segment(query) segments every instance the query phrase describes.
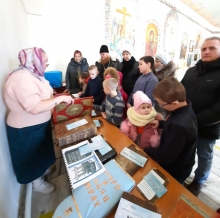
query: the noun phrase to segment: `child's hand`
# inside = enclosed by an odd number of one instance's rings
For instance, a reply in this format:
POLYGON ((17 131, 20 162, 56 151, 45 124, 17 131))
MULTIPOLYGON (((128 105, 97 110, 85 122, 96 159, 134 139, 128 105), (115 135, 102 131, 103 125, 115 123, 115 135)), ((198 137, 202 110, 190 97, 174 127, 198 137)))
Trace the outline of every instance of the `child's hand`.
POLYGON ((106 113, 105 112, 101 112, 103 118, 106 119, 106 113))
POLYGON ((131 106, 131 104, 127 103, 127 108, 130 108, 131 106))
POLYGON ((79 97, 81 96, 82 92, 79 92, 77 93, 79 97))
POLYGON ((153 125, 152 126, 153 129, 158 128, 159 124, 159 121, 158 120, 154 120, 151 122, 149 123, 153 125))

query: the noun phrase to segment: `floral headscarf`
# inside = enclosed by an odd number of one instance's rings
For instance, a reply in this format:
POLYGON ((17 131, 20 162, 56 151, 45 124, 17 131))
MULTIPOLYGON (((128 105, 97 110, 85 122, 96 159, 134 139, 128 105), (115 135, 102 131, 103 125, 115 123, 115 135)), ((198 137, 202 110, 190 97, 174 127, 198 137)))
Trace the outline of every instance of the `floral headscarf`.
POLYGON ((24 49, 19 52, 18 56, 20 63, 19 68, 15 69, 14 71, 10 73, 7 79, 11 76, 10 75, 22 69, 24 69, 28 70, 28 71, 39 79, 42 77, 44 77, 44 72, 42 56, 42 48, 38 48, 34 47, 32 48, 24 49))

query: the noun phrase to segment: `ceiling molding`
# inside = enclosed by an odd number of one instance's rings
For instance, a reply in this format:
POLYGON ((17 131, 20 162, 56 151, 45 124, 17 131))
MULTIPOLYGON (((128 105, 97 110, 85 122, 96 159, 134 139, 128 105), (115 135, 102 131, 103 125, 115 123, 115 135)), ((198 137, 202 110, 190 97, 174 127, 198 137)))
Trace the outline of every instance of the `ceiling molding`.
POLYGON ((220 31, 214 31, 204 26, 200 23, 196 21, 192 18, 179 10, 174 6, 170 3, 166 2, 168 1, 162 0, 157 0, 160 2, 171 8, 171 9, 176 11, 177 12, 181 14, 191 21, 203 28, 209 32, 213 34, 220 34, 220 31))

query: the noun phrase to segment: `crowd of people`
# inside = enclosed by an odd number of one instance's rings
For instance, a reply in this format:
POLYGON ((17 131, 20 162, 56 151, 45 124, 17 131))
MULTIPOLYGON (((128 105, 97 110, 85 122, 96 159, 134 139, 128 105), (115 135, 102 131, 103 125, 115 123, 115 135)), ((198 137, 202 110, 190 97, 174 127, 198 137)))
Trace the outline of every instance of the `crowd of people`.
MULTIPOLYGON (((173 176, 182 185, 190 174, 195 163, 195 155, 197 150, 198 164, 193 182, 187 187, 194 195, 198 196, 211 171, 214 144, 220 135, 220 82, 218 73, 220 69, 220 37, 210 37, 205 40, 201 47, 201 59, 192 67, 187 70, 181 82, 175 79, 176 66, 168 54, 159 51, 154 57, 148 56, 141 57, 138 62, 127 48, 122 53, 123 58, 122 62, 110 55, 107 44, 100 47, 100 59, 90 66, 80 51, 76 50, 73 57, 68 65, 66 73, 66 88, 64 92, 77 93, 81 98, 90 96, 94 96, 94 104, 93 108, 100 111, 104 119, 116 126, 173 176)), ((10 110, 7 120, 7 130, 13 165, 18 182, 22 184, 33 182, 33 190, 46 194, 50 193, 56 188, 51 184, 45 182, 42 176, 50 172, 55 160, 50 125, 51 109, 61 102, 74 103, 72 97, 64 95, 53 99, 52 89, 44 78, 44 72, 48 64, 48 56, 42 49, 36 48, 22 50, 19 54, 20 65, 7 78, 4 93, 5 101, 10 110)))

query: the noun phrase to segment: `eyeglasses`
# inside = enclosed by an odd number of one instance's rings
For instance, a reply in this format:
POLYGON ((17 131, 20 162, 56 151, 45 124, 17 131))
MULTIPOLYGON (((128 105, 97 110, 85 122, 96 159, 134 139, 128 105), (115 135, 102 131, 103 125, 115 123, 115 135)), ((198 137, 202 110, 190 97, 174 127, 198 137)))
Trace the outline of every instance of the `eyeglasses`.
POLYGON ((50 64, 44 61, 43 62, 46 66, 50 66, 48 65, 50 64))
POLYGON ((171 103, 167 103, 163 105, 159 105, 161 104, 158 105, 162 108, 165 106, 170 104, 171 103))

